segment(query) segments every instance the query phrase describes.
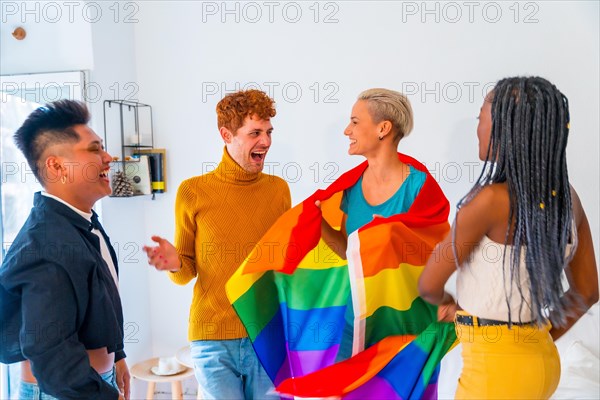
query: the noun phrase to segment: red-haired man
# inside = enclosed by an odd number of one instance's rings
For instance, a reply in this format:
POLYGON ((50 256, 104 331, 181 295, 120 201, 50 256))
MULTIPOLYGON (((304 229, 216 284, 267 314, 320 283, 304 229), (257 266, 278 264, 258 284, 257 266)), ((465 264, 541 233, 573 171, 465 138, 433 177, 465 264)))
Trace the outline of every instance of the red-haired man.
POLYGON ((151 238, 158 246, 144 248, 148 255, 149 263, 159 270, 169 271, 169 278, 182 286, 197 276, 190 313, 188 335, 197 378, 203 399, 249 399, 268 398, 267 393, 273 386, 257 358, 245 329, 226 296, 225 284, 257 242, 280 216, 291 207, 291 199, 288 185, 282 178, 262 173, 266 156, 271 145, 272 124, 270 120, 276 113, 273 100, 260 90, 246 90, 227 95, 217 104, 218 128, 225 145, 222 161, 214 171, 185 180, 178 189, 175 208, 176 218, 175 245, 157 236, 151 238))

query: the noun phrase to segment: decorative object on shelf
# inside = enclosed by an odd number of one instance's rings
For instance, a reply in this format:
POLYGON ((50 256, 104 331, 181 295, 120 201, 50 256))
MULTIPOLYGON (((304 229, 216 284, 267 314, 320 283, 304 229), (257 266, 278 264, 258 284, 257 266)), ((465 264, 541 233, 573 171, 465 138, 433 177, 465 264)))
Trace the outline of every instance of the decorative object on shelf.
POLYGON ((113 167, 123 172, 124 176, 130 180, 133 190, 133 195, 153 194, 153 200, 155 193, 163 193, 166 189, 165 179, 166 151, 162 149, 154 149, 152 110, 150 105, 128 100, 104 100, 104 136, 105 146, 109 152, 120 152, 120 159, 125 161, 113 161, 113 167), (107 136, 109 132, 115 137, 114 133, 119 133, 118 148, 110 148, 107 136))
POLYGON ((126 175, 123 171, 117 171, 112 178, 112 185, 113 191, 112 196, 117 197, 128 197, 133 196, 134 193, 131 181, 126 175))
POLYGON ((119 144, 121 155, 120 159, 125 160, 141 149, 151 149, 154 147, 153 130, 152 107, 146 104, 128 100, 104 100, 104 127, 105 143, 107 139, 107 132, 120 132, 120 140, 119 144))
POLYGON ((127 162, 124 165, 126 175, 133 181, 134 195, 147 195, 152 194, 151 178, 150 171, 150 165, 148 157, 144 156, 133 158, 133 161, 127 162))
POLYGON ((150 171, 152 190, 153 193, 163 193, 167 190, 166 185, 166 149, 141 149, 133 156, 147 156, 150 164, 150 171))

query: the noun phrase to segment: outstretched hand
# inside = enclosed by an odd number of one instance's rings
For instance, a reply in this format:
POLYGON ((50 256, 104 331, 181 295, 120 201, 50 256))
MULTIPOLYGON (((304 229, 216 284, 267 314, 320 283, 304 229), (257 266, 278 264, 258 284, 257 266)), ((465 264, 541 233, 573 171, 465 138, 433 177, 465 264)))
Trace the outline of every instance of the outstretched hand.
POLYGON ((152 236, 151 239, 159 245, 157 246, 143 246, 143 249, 146 253, 148 257, 148 263, 153 266, 158 270, 164 270, 174 272, 178 271, 181 267, 181 262, 174 246, 167 240, 158 236, 152 236))

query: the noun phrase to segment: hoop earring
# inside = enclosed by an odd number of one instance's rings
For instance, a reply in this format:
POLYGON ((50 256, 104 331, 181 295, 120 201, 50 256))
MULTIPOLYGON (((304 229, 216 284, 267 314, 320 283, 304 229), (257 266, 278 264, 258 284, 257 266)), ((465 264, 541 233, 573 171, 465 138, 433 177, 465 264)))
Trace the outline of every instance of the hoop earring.
POLYGON ((64 175, 62 175, 61 178, 61 182, 63 185, 66 184, 67 181, 67 177, 64 175))

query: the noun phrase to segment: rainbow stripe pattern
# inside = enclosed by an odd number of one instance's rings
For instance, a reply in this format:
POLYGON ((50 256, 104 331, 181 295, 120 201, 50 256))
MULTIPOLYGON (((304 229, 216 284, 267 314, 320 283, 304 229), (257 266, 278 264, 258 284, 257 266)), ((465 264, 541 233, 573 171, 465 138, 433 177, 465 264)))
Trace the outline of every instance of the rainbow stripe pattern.
POLYGON ((408 212, 385 218, 377 218, 348 237, 347 261, 340 258, 320 238, 322 216, 334 227, 340 227, 343 214, 339 209, 343 190, 357 182, 367 166, 366 162, 345 173, 326 189, 318 191, 283 215, 259 241, 226 285, 227 295, 245 326, 260 361, 282 396, 311 397, 376 398, 407 399, 436 397, 439 362, 456 340, 453 324, 436 323, 436 308, 418 297, 417 282, 424 265, 434 247, 448 231, 449 204, 438 185, 423 165, 411 157, 399 154, 400 160, 427 174, 425 182, 408 212), (353 308, 353 358, 335 363, 342 340, 347 306, 353 308), (315 200, 321 201, 321 209, 315 206, 315 200))

